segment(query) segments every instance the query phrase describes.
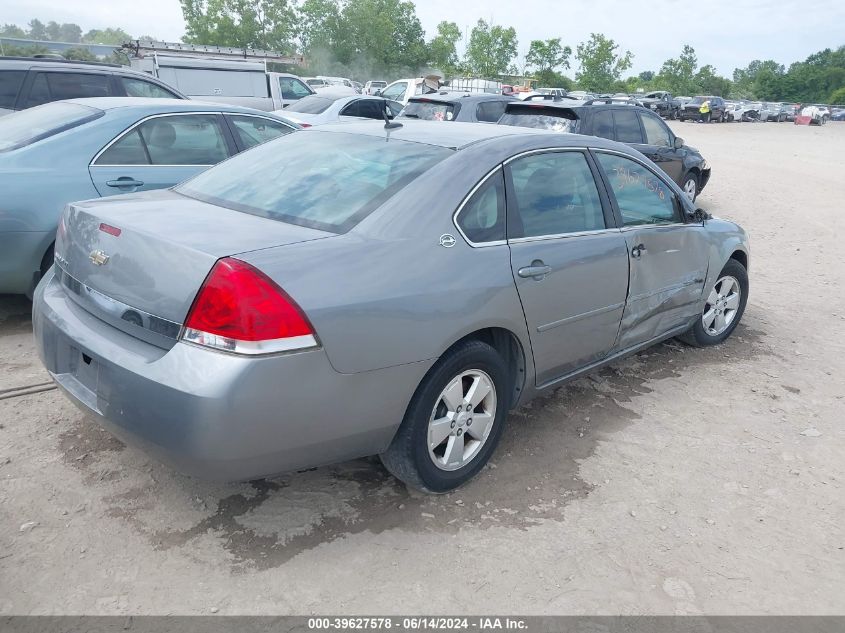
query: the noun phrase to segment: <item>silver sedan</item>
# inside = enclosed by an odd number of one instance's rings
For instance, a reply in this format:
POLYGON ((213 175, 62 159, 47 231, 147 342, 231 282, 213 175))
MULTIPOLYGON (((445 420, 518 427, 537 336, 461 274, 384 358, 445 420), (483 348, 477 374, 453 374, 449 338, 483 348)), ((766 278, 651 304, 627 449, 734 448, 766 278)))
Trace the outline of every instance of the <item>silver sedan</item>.
POLYGON ((408 121, 401 125, 371 121, 299 131, 241 154, 172 189, 70 204, 64 211, 56 242, 55 265, 38 286, 34 302, 34 327, 40 358, 69 399, 123 440, 141 445, 184 470, 208 478, 239 481, 378 453, 388 470, 410 485, 433 493, 454 489, 477 473, 496 450, 509 410, 573 378, 675 335, 697 346, 720 344, 737 327, 748 299, 748 241, 742 228, 694 208, 680 189, 638 151, 605 139, 475 124, 408 121))
POLYGON ((399 114, 403 107, 400 103, 376 96, 360 95, 349 96, 346 92, 337 92, 332 88, 303 98, 283 110, 274 112, 304 127, 347 121, 363 118, 380 120, 384 120, 386 115, 390 119, 399 114))

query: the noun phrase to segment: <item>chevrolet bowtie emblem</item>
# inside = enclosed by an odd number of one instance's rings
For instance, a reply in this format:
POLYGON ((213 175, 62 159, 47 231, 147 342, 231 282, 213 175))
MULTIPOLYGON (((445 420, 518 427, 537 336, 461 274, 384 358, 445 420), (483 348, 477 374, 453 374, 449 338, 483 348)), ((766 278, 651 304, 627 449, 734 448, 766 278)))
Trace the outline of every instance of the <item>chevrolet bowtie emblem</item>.
POLYGON ((95 250, 90 253, 89 258, 92 263, 98 266, 101 266, 107 263, 109 259, 109 255, 101 250, 95 250))

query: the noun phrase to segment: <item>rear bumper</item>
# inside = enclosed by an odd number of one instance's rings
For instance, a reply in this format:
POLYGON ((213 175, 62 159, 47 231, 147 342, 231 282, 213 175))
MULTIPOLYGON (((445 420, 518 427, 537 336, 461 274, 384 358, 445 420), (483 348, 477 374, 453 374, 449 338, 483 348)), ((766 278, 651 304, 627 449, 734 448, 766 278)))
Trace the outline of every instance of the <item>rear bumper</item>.
POLYGON ((206 479, 225 481, 246 480, 378 453, 386 449, 401 421, 415 388, 432 363, 424 362, 357 374, 336 373, 322 349, 298 353, 250 358, 215 352, 179 342, 167 351, 119 331, 78 307, 66 295, 50 271, 36 290, 33 307, 33 324, 38 354, 58 385, 75 404, 124 442, 139 446, 182 471, 206 479))

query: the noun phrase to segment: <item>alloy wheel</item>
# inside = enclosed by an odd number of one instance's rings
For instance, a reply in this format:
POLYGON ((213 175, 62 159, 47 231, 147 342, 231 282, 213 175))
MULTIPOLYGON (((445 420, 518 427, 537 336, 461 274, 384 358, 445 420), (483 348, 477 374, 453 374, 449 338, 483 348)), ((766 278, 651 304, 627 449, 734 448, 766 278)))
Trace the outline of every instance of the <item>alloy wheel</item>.
POLYGON ((697 194, 697 183, 694 177, 690 176, 684 183, 683 189, 684 191, 691 201, 694 201, 697 194))
POLYGON ((733 322, 741 303, 741 288, 737 279, 731 276, 724 276, 717 281, 706 302, 702 318, 702 323, 707 334, 711 336, 718 336, 727 330, 733 322))
POLYGON ((429 455, 437 468, 447 471, 457 470, 465 466, 478 455, 490 435, 496 415, 497 400, 495 386, 490 376, 482 370, 470 369, 454 377, 443 390, 437 399, 429 420, 427 438, 429 455))

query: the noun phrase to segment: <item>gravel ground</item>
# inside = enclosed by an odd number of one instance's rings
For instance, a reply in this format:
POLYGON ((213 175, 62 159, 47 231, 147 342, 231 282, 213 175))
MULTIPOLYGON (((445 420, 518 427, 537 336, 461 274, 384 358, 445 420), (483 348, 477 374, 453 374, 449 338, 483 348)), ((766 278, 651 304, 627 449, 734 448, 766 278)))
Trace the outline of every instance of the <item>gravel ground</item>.
MULTIPOLYGON (((845 429, 845 293, 842 286, 845 181, 842 175, 845 123, 812 128, 783 124, 672 125, 710 161, 714 176, 698 202, 712 213, 740 221, 752 235, 751 296, 743 322, 724 346, 700 351, 672 341, 571 384, 513 413, 493 463, 468 486, 448 496, 428 497, 406 491, 373 460, 362 460, 251 484, 217 485, 188 479, 126 447, 89 422, 55 390, 0 400, 0 614, 516 613, 523 614, 840 614, 845 612, 845 429)), ((0 296, 0 390, 47 382, 33 350, 26 300, 0 296)))

